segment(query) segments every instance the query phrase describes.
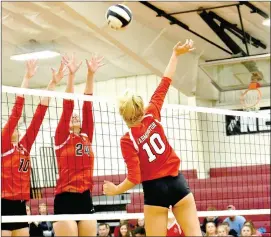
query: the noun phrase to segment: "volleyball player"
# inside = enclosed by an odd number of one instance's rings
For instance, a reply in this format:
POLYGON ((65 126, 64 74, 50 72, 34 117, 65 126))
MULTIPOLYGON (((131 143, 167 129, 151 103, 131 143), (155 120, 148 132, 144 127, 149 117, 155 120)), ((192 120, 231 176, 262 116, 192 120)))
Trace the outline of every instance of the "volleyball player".
MULTIPOLYGON (((94 212, 91 194, 93 183, 94 154, 91 147, 94 127, 92 108, 92 102, 85 101, 83 105, 83 117, 82 126, 78 115, 73 113, 74 105, 74 101, 63 99, 63 109, 61 117, 55 133, 55 148, 57 159, 59 173, 59 177, 56 188, 56 194, 54 202, 54 210, 55 214, 90 214, 94 212)), ((96 236, 96 220, 75 221, 59 221, 54 223, 54 228, 56 236, 96 236)), ((86 83, 84 94, 89 95, 93 95, 93 77, 95 73, 102 64, 102 58, 92 57, 91 61, 86 61, 88 69, 88 73, 86 83)), ((76 64, 74 55, 70 58, 66 56, 62 58, 69 69, 69 74, 66 89, 67 93, 74 93, 74 84, 75 74, 82 63, 76 64)))
POLYGON ((105 181, 104 186, 104 193, 107 195, 115 195, 123 193, 132 188, 142 181, 144 193, 144 209, 146 236, 166 236, 167 231, 168 209, 172 204, 172 210, 177 221, 182 228, 186 236, 201 236, 200 225, 197 216, 197 212, 194 198, 183 175, 179 172, 180 160, 169 143, 165 135, 161 122, 160 112, 167 92, 171 83, 171 79, 175 72, 178 60, 178 56, 184 54, 193 50, 193 40, 188 40, 182 46, 180 42, 174 47, 173 52, 160 84, 154 93, 148 106, 145 111, 142 98, 130 92, 126 92, 119 102, 119 111, 124 120, 129 128, 129 132, 124 135, 121 139, 121 145, 122 153, 128 169, 128 176, 122 183, 117 186, 111 182, 105 181))
MULTIPOLYGON (((24 136, 20 139, 20 133, 17 129, 18 123, 22 114, 24 103, 24 99, 23 95, 17 95, 15 103, 10 116, 2 131, 2 144, 1 148, 2 160, 1 159, 2 168, 1 172, 2 178, 1 180, 2 190, 1 204, 3 216, 18 215, 26 215, 26 201, 30 199, 30 167, 31 169, 30 160, 30 154, 31 148, 36 138, 49 104, 49 97, 42 98, 40 103, 37 108, 30 124, 24 136)), ((2 236, 29 236, 28 223, 2 223, 2 236)), ((31 60, 26 62, 27 70, 20 88, 28 88, 29 82, 34 75, 37 69, 37 64, 36 60, 31 60)), ((64 63, 62 63, 57 74, 53 69, 53 77, 48 85, 47 90, 53 90, 57 84, 64 76, 64 63)))

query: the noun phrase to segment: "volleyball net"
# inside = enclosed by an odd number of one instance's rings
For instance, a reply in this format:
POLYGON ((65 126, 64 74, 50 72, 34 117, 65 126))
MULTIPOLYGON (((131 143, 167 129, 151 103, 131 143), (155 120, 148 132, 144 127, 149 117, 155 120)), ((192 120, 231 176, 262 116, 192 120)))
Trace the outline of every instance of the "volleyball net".
MULTIPOLYGON (((34 144, 31 150, 31 198, 27 203, 31 209, 32 216, 2 216, 2 222, 43 221, 98 219, 97 220, 135 219, 143 216, 144 196, 142 186, 138 185, 126 193, 112 197, 104 196, 102 188, 105 179, 119 185, 126 177, 126 167, 120 151, 120 138, 128 129, 122 120, 114 104, 96 97, 74 94, 8 87, 2 86, 2 127, 8 119, 15 102, 16 95, 20 93, 25 95, 25 102, 23 114, 18 124, 18 128, 23 136, 43 95, 51 97, 50 104, 34 144), (96 213, 92 215, 54 215, 54 200, 56 183, 59 176, 54 146, 54 134, 62 112, 63 98, 75 100, 75 112, 82 118, 82 107, 83 101, 93 101, 93 111, 95 126, 92 148, 94 153, 94 186, 92 191, 93 201, 96 213), (39 216, 39 204, 46 204, 49 216, 39 216)), ((181 159, 181 171, 187 179, 190 187, 195 197, 199 217, 242 215, 256 218, 256 221, 266 224, 270 217, 266 219, 270 214, 270 108, 262 109, 257 112, 248 112, 196 107, 177 105, 165 105, 161 112, 163 125, 170 144, 181 159), (237 210, 227 210, 227 205, 234 205, 237 210), (212 206, 218 211, 205 211, 212 206), (263 216, 262 220, 259 216, 263 216)))

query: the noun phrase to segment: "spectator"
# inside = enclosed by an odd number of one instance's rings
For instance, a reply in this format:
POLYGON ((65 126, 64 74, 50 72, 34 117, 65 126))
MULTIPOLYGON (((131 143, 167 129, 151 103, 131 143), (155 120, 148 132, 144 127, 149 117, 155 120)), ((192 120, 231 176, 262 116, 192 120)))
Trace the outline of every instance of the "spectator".
POLYGON ((114 237, 118 237, 120 228, 121 225, 125 223, 128 224, 128 220, 120 220, 120 225, 116 226, 114 230, 114 237))
MULTIPOLYGON (((43 236, 48 237, 53 237, 54 235, 53 226, 51 222, 49 221, 44 221, 39 223, 39 226, 43 232, 43 236)), ((42 215, 48 215, 47 207, 45 203, 41 203, 39 206, 39 214, 42 215)))
POLYGON ((98 236, 103 237, 107 236, 106 233, 106 224, 104 223, 100 223, 98 226, 98 236))
POLYGON ((206 225, 206 235, 204 236, 217 236, 216 226, 214 222, 207 222, 206 225))
POLYGON ((42 215, 48 215, 47 205, 45 203, 41 203, 39 206, 39 214, 42 215))
POLYGON ((103 237, 108 237, 109 235, 110 229, 108 224, 104 223, 100 223, 98 226, 98 236, 103 237))
POLYGON ((229 223, 228 222, 224 222, 220 225, 226 226, 228 230, 229 235, 231 236, 238 237, 238 236, 237 232, 233 229, 230 229, 229 223))
POLYGON ((121 225, 120 226, 118 237, 132 237, 132 235, 131 231, 130 231, 127 223, 125 223, 121 225))
POLYGON ((217 236, 229 236, 229 230, 228 226, 221 224, 217 227, 217 236))
POLYGON ((144 227, 145 225, 145 223, 144 218, 139 218, 137 221, 136 227, 144 227))
POLYGON ((106 232, 108 237, 111 237, 111 234, 110 225, 106 223, 106 232))
POLYGON ((136 227, 136 228, 133 233, 134 233, 134 235, 135 237, 139 237, 146 236, 146 232, 144 227, 141 227, 140 226, 136 227))
MULTIPOLYGON (((246 220, 243 216, 231 216, 227 218, 223 221, 226 222, 228 222, 230 227, 230 229, 232 229, 236 231, 239 236, 241 234, 241 230, 246 220)), ((235 210, 235 207, 232 205, 230 205, 226 208, 229 210, 235 210)))
MULTIPOLYGON (((209 217, 204 218, 203 222, 201 226, 201 230, 206 233, 206 223, 209 222, 214 222, 216 227, 218 227, 218 225, 222 223, 222 219, 218 217, 211 216, 207 216, 209 217)), ((216 208, 214 207, 209 207, 208 206, 207 211, 216 211, 216 208)))
POLYGON ((244 226, 250 226, 252 229, 252 234, 255 236, 262 236, 262 234, 257 230, 256 229, 252 221, 246 221, 244 224, 244 226))
MULTIPOLYGON (((32 237, 43 237, 43 232, 41 228, 39 226, 39 222, 29 222, 29 236, 32 237)), ((26 211, 27 215, 31 215, 31 211, 29 206, 27 204, 26 207, 26 211)))
POLYGON ((119 236, 119 234, 120 226, 123 224, 128 224, 126 225, 130 228, 128 229, 133 229, 134 227, 135 226, 129 225, 128 220, 120 220, 120 224, 121 225, 115 227, 114 231, 114 235, 115 237, 119 236))
POLYGON ((247 226, 244 225, 241 230, 241 236, 253 236, 253 231, 252 227, 247 225, 247 226))

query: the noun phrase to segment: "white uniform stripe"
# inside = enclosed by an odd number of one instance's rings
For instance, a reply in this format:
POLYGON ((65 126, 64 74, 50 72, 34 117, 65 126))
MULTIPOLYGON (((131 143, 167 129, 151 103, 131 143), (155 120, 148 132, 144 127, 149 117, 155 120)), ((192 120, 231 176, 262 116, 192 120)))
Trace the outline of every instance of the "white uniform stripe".
POLYGON ((9 155, 13 153, 15 149, 13 147, 12 149, 2 154, 2 157, 9 155))
POLYGON ((61 145, 55 146, 55 150, 57 150, 61 148, 67 143, 70 138, 70 133, 69 135, 65 142, 64 141, 61 145))
POLYGON ((142 117, 144 118, 149 117, 153 117, 153 115, 152 114, 148 114, 142 117))
POLYGON ((88 137, 88 135, 84 133, 81 133, 81 136, 88 137))
POLYGON ((162 125, 162 123, 156 119, 155 120, 156 122, 162 125))
POLYGON ((129 134, 130 138, 133 143, 134 146, 137 151, 139 151, 138 146, 136 143, 131 131, 131 129, 129 129, 129 134))

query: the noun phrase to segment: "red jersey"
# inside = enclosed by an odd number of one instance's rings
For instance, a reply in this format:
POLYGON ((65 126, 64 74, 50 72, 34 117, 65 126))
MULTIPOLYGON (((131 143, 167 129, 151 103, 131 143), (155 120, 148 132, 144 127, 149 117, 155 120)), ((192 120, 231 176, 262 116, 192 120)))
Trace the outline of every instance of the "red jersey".
POLYGON ((82 127, 80 136, 70 132, 69 126, 74 106, 74 101, 68 100, 63 100, 63 111, 55 135, 55 148, 57 159, 59 175, 56 188, 56 194, 67 192, 76 192, 81 193, 87 190, 92 190, 93 182, 94 155, 91 146, 94 126, 93 125, 92 102, 85 101, 83 107, 83 116, 82 127))
POLYGON ((180 159, 170 145, 167 139, 160 121, 161 121, 160 112, 167 92, 171 83, 171 79, 164 77, 152 97, 148 107, 145 112, 145 115, 138 126, 130 128, 129 132, 124 135, 121 139, 121 144, 122 154, 126 163, 128 171, 128 180, 133 183, 137 184, 144 181, 151 180, 167 176, 177 176, 179 171, 180 159))
POLYGON ((13 200, 30 200, 30 170, 31 166, 30 161, 30 154, 31 148, 35 140, 44 117, 47 109, 47 106, 39 104, 34 115, 30 125, 27 130, 25 134, 18 144, 14 145, 11 141, 12 135, 16 127, 21 116, 24 102, 24 98, 17 96, 16 101, 11 114, 7 122, 2 131, 2 145, 1 149, 2 157, 1 163, 2 167, 1 173, 2 177, 1 179, 2 191, 2 198, 13 200))
POLYGON ((176 221, 176 219, 171 225, 167 227, 167 235, 165 236, 170 237, 181 236, 185 236, 179 225, 176 221))

